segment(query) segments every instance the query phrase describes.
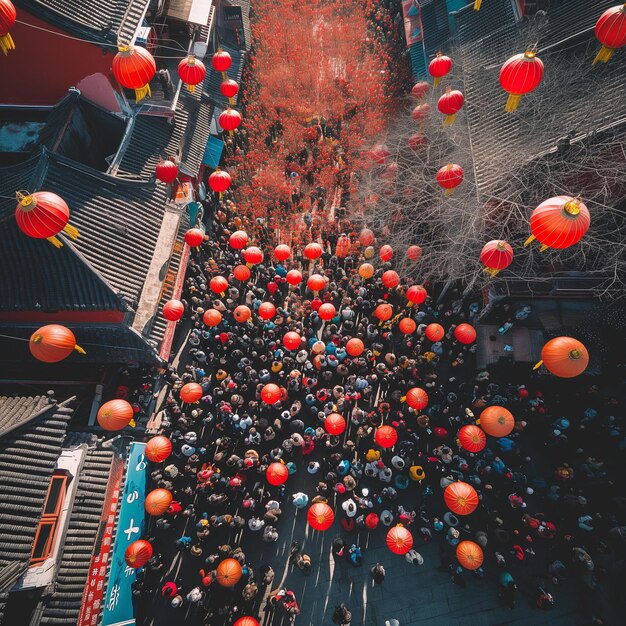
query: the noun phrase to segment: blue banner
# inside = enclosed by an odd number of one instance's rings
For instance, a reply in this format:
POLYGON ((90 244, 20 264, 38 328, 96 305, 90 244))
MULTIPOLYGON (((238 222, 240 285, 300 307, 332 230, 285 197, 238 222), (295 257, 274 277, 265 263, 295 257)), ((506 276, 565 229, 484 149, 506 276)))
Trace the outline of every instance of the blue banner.
POLYGON ((208 139, 203 157, 202 163, 211 168, 216 169, 219 165, 224 147, 224 142, 216 137, 210 135, 208 139))
POLYGON ((144 455, 146 444, 134 442, 131 446, 122 499, 120 504, 117 531, 113 547, 105 602, 101 626, 135 626, 135 621, 133 613, 132 592, 131 585, 136 579, 136 570, 127 566, 124 559, 125 550, 133 542, 141 538, 144 532, 145 518, 145 504, 147 471, 148 462, 144 455))

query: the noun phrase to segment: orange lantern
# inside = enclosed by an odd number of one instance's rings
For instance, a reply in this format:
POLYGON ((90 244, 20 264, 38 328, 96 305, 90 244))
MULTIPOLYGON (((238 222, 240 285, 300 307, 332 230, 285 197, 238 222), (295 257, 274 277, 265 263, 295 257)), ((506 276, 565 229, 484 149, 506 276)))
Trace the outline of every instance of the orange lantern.
POLYGON ((469 515, 477 508, 479 500, 477 492, 470 484, 459 481, 448 485, 444 492, 444 500, 448 508, 454 513, 460 515, 469 515))
POLYGON ((515 421, 512 413, 505 408, 500 406, 495 405, 485 408, 481 413, 479 422, 482 429, 489 435, 496 437, 505 437, 513 431, 515 421))
POLYGON ((456 556, 459 563, 465 568, 469 570, 476 570, 483 564, 483 552, 480 546, 476 542, 466 540, 459 543, 456 548, 456 556))
POLYGON ((477 334, 475 329, 471 325, 466 323, 462 323, 457 326, 454 330, 454 335, 457 340, 461 343, 467 345, 473 343, 476 339, 477 334))
POLYGON ((400 281, 400 278, 396 271, 391 270, 383 272, 382 279, 383 285, 388 289, 392 289, 398 285, 400 281))
POLYGON ((580 201, 572 197, 563 195, 551 198, 540 204, 532 213, 530 219, 530 227, 532 234, 524 244, 526 248, 535 238, 542 244, 540 251, 550 248, 562 249, 567 248, 579 242, 589 229, 590 221, 589 209, 580 201))
POLYGON ((359 268, 358 272, 360 277, 365 280, 369 279, 373 276, 375 271, 373 266, 369 263, 363 263, 359 268))
POLYGON ((287 273, 286 278, 287 282, 291 285, 294 286, 298 285, 302 280, 302 275, 300 271, 296 270, 291 270, 287 273))
POLYGON ((377 444, 383 448, 388 448, 393 447, 396 443, 398 439, 398 434, 395 428, 387 425, 383 425, 376 429, 375 434, 375 440, 377 444))
POLYGON ((245 265, 239 265, 234 268, 233 275, 237 281, 243 282, 249 280, 251 273, 250 269, 245 265))
POLYGON ((274 255, 276 259, 282 262, 288 259, 291 255, 291 251, 289 246, 285 244, 278 244, 274 249, 274 255))
POLYGON ((193 93, 195 91, 195 87, 203 82, 206 76, 206 69, 203 63, 194 56, 190 55, 180 61, 178 67, 178 73, 179 77, 184 84, 186 84, 188 90, 193 93))
POLYGON ((251 315, 251 311, 249 307, 245 305, 240 305, 235 308, 234 313, 234 318, 236 322, 241 323, 246 323, 250 319, 251 315))
POLYGON ((63 326, 54 324, 50 324, 39 328, 36 332, 31 335, 29 342, 29 348, 32 355, 38 360, 47 363, 55 363, 64 360, 75 350, 81 354, 86 354, 84 350, 76 344, 75 336, 71 330, 63 326))
POLYGON ((242 249, 248 244, 248 236, 246 232, 239 230, 231 234, 229 238, 229 244, 232 248, 237 250, 242 249))
POLYGON ((220 324, 222 320, 222 314, 215 309, 208 309, 203 316, 203 320, 204 324, 210 327, 214 327, 220 324))
POLYGON ((128 566, 133 569, 138 569, 144 566, 152 558, 153 552, 152 544, 145 540, 141 539, 133 542, 128 546, 125 552, 124 559, 128 566))
POLYGON ((417 325, 413 319, 407 317, 402 319, 399 324, 399 329, 402 334, 406 335, 410 335, 416 331, 417 325))
POLYGON ((330 303, 322 304, 318 310, 318 313, 321 319, 325 321, 330 321, 335 317, 336 313, 336 309, 334 305, 330 303))
POLYGON ((321 531, 327 531, 332 525, 335 517, 333 509, 328 504, 323 502, 312 504, 307 513, 307 522, 314 530, 321 531))
POLYGON ((288 478, 289 474, 287 466, 283 463, 278 462, 274 462, 269 465, 266 471, 266 479, 269 484, 273 486, 279 486, 286 482, 288 478))
POLYGON ((324 277, 318 274, 312 274, 308 279, 307 284, 308 288, 316 294, 320 291, 324 289, 326 285, 326 281, 324 277))
POLYGON ((232 587, 238 583, 242 575, 242 566, 238 561, 232 558, 227 558, 220 562, 216 570, 216 580, 221 586, 228 587, 232 587))
POLYGON ((386 262, 390 261, 392 259, 393 255, 393 248, 389 245, 383 245, 380 249, 379 254, 381 261, 386 262))
POLYGON ((410 305, 421 304, 426 300, 428 294, 426 290, 423 286, 419 285, 414 285, 407 288, 406 296, 410 305))
POLYGON ((117 431, 122 429, 130 424, 134 417, 134 411, 132 405, 124 399, 114 399, 102 405, 98 411, 97 416, 98 423, 105 431, 117 431))
POLYGON ((469 452, 476 453, 482 451, 486 445, 486 436, 482 429, 475 425, 465 425, 458 431, 458 439, 461 446, 469 452))
POLYGON ((354 357, 358 357, 363 353, 364 349, 364 345, 362 340, 358 338, 351 338, 346 345, 346 351, 350 356, 354 357))
POLYGON ((150 52, 145 48, 140 46, 124 45, 118 47, 118 52, 113 59, 112 66, 113 73, 116 79, 124 88, 134 90, 136 102, 140 101, 147 96, 151 95, 149 83, 155 75, 156 71, 156 64, 154 59, 150 52))
POLYGON ((559 377, 568 378, 576 377, 581 374, 586 370, 589 360, 589 355, 585 346, 579 341, 570 337, 562 336, 553 339, 547 342, 542 349, 541 355, 542 359, 534 368, 535 370, 543 364, 553 374, 559 377))
POLYGON ((283 337, 283 344, 285 348, 291 351, 294 351, 300 348, 302 341, 301 337, 298 333, 293 331, 288 331, 283 337))
POLYGON ((181 319, 184 313, 184 305, 180 300, 172 299, 164 304, 162 311, 163 317, 167 320, 172 322, 177 321, 181 319))
POLYGON ((167 437, 160 435, 151 438, 146 444, 145 453, 146 458, 155 463, 160 463, 166 460, 172 452, 172 445, 171 440, 167 437))
POLYGON ((172 502, 173 498, 172 494, 167 489, 157 488, 147 494, 144 505, 147 513, 152 516, 160 516, 167 512, 172 502))
POLYGON ((332 435, 340 435, 345 431, 346 427, 346 422, 345 418, 341 415, 337 413, 330 413, 324 421, 324 427, 327 432, 332 435))
POLYGON ((201 399, 203 395, 203 391, 201 385, 194 382, 185 384, 180 391, 180 398, 182 402, 190 404, 197 402, 201 399))
POLYGON ((426 408, 428 404, 429 400, 427 392, 423 389, 418 387, 413 387, 408 390, 405 399, 408 406, 416 410, 420 410, 426 408))
POLYGON ((406 527, 398 525, 389 530, 386 537, 386 543, 388 547, 394 554, 403 555, 410 551, 413 545, 413 537, 406 527))
POLYGON ((17 17, 16 10, 11 0, 0 0, 0 50, 6 56, 10 50, 15 50, 15 44, 9 32, 14 25, 17 17))
POLYGON ((276 403, 280 400, 282 396, 282 392, 280 387, 273 383, 268 383, 262 388, 261 395, 262 400, 267 404, 272 405, 276 403))
POLYGON ((435 323, 431 323, 426 327, 425 331, 425 335, 427 339, 433 342, 440 341, 445 335, 445 331, 443 327, 439 324, 435 323))
POLYGON ((276 313, 276 309, 274 305, 270 302, 263 302, 259 307, 258 312, 259 316, 264 320, 269 320, 273 318, 276 313))
POLYGON ((373 315, 379 320, 379 325, 386 321, 390 319, 393 313, 392 306, 386 303, 383 303, 378 305, 374 311, 373 315))

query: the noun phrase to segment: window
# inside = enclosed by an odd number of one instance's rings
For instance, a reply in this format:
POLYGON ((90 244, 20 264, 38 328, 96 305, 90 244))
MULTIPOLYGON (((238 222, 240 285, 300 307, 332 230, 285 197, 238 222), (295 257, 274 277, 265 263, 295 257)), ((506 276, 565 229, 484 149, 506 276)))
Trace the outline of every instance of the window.
POLYGON ((61 511, 66 493, 67 480, 68 476, 57 470, 53 475, 49 487, 43 509, 42 516, 37 529, 32 551, 30 565, 38 565, 45 561, 49 556, 53 546, 59 519, 59 515, 61 511))

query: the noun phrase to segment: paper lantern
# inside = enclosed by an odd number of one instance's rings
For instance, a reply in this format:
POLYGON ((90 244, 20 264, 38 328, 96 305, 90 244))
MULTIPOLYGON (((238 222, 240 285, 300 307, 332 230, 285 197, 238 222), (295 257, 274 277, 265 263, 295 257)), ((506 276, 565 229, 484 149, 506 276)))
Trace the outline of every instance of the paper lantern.
POLYGON ((258 312, 259 316, 264 320, 269 320, 273 318, 276 313, 276 309, 274 305, 270 302, 263 302, 259 307, 258 312))
POLYGON ((515 55, 507 60, 502 67, 500 71, 499 81, 502 88, 509 93, 505 109, 506 113, 516 111, 522 96, 534 90, 540 83, 543 77, 544 71, 544 66, 542 61, 537 57, 534 50, 528 50, 524 53, 515 55))
POLYGON ((294 286, 298 285, 302 280, 302 275, 300 271, 296 270, 291 270, 287 273, 286 278, 287 282, 291 285, 294 286))
POLYGON ((320 291, 324 289, 326 285, 326 279, 322 276, 318 274, 313 274, 308 278, 307 283, 308 288, 316 294, 320 291))
POLYGON ((327 432, 332 435, 339 435, 343 433, 346 428, 346 421, 343 416, 337 413, 330 413, 324 421, 324 427, 327 432))
POLYGON ((371 245, 374 243, 375 237, 373 231, 369 229, 365 228, 361 232, 359 236, 359 241, 361 245, 366 247, 371 245))
POLYGON ((412 319, 407 317, 402 319, 399 323, 399 329, 402 334, 406 335, 410 335, 415 332, 417 327, 416 322, 412 319))
POLYGON ((146 444, 145 453, 146 458, 155 463, 160 463, 166 460, 170 456, 172 449, 172 441, 167 437, 160 435, 151 438, 146 444))
POLYGON ((430 104, 424 103, 426 104, 421 104, 416 106, 413 110, 411 114, 412 118, 416 121, 421 122, 419 123, 423 122, 429 117, 431 110, 430 104))
POLYGON ((443 327, 439 324, 435 323, 431 323, 426 327, 425 331, 425 335, 427 339, 433 342, 440 341, 445 335, 445 331, 443 327))
POLYGON ((326 304, 322 304, 318 310, 318 313, 321 319, 325 321, 329 321, 333 319, 336 314, 336 310, 333 304, 329 303, 324 303, 326 304))
POLYGON ((342 259, 347 257, 350 251, 350 241, 348 237, 342 234, 337 241, 335 252, 335 257, 342 259))
POLYGON ((382 278, 383 285, 388 289, 391 289, 395 287, 400 283, 400 278, 396 271, 388 270, 383 273, 382 278))
POLYGON ((285 244, 278 244, 274 249, 274 255, 277 260, 282 262, 288 259, 291 255, 291 250, 289 246, 285 244))
POLYGON ((312 504, 307 513, 307 522, 314 530, 321 531, 327 531, 332 525, 335 517, 333 509, 328 504, 323 502, 312 504))
POLYGON ((368 246, 363 252, 363 257, 367 260, 371 260, 375 255, 375 250, 373 246, 368 246))
POLYGON ((548 341, 542 348, 541 356, 542 360, 533 368, 536 369, 542 364, 553 374, 559 377, 566 378, 576 377, 584 372, 588 366, 589 356, 587 349, 581 342, 571 337, 561 336, 548 341))
POLYGON ((461 109, 464 103, 464 96, 462 92, 458 90, 452 90, 449 86, 443 95, 438 99, 438 109, 445 117, 443 124, 445 126, 453 125, 457 114, 461 109))
POLYGON ((124 88, 134 90, 136 102, 140 102, 145 97, 151 95, 149 83, 154 78, 156 71, 156 63, 151 53, 146 48, 139 46, 123 45, 118 47, 118 52, 115 56, 112 62, 112 70, 115 78, 124 88))
POLYGON ((102 429, 108 431, 118 431, 128 426, 134 417, 134 411, 132 405, 124 399, 113 399, 103 404, 98 411, 97 416, 97 420, 102 429))
POLYGON ((390 261, 392 259, 393 255, 393 248, 389 245, 383 245, 380 249, 379 254, 381 261, 386 262, 390 261))
POLYGON ((251 317, 251 311, 249 307, 245 305, 240 305, 235 308, 234 313, 234 318, 236 322, 241 323, 246 323, 251 317))
POLYGON ((480 426, 485 433, 494 437, 505 437, 513 431, 515 421, 512 413, 505 408, 500 406, 495 405, 487 407, 483 410, 480 416, 480 426))
POLYGON ((226 278, 222 276, 216 276, 210 279, 209 286, 210 290, 214 293, 221 295, 223 297, 228 286, 228 282, 226 278))
POLYGON ((395 428, 387 425, 383 425, 376 429, 375 434, 375 440, 377 444, 383 448, 388 448, 393 447, 396 443, 398 439, 398 434, 395 428))
POLYGON ((498 240, 494 240, 486 243, 480 254, 480 260, 485 266, 485 271, 493 276, 497 275, 500 271, 507 268, 512 262, 514 254, 511 246, 506 241, 498 240))
POLYGON ((75 350, 84 356, 85 352, 76 342, 75 336, 72 331, 64 326, 55 324, 50 324, 39 328, 36 332, 31 335, 29 342, 29 349, 34 358, 42 362, 49 363, 55 363, 64 360, 75 350))
POLYGON ((138 569, 145 566, 152 557, 153 553, 152 545, 146 540, 141 539, 133 542, 127 547, 124 555, 124 559, 129 568, 138 569))
POLYGON ((184 305, 180 300, 172 299, 164 304, 162 311, 163 317, 167 320, 172 322, 177 321, 181 319, 184 313, 184 305))
POLYGON ((235 130, 242 124, 242 119, 241 114, 237 111, 228 107, 228 109, 222 112, 218 119, 219 125, 223 130, 233 133, 231 132, 235 130))
POLYGON ((178 177, 179 172, 177 165, 173 161, 161 159, 155 168, 155 177, 161 182, 165 184, 172 184, 178 177))
POLYGON ((418 410, 425 409, 428 405, 429 400, 427 392, 423 389, 418 387, 413 387, 408 390, 406 396, 406 401, 407 405, 413 409, 418 410))
POLYGON ((204 240, 204 234, 201 229, 197 228, 193 228, 186 231, 185 236, 185 243, 190 247, 194 248, 200 246, 204 240))
MULTIPOLYGON (((594 31, 596 39, 603 45, 593 62, 594 65, 599 62, 606 63, 612 58, 615 50, 626 45, 626 2, 607 9, 601 16, 596 23, 594 31)), ((0 33, 3 31, 0 26, 0 33)))
POLYGON ((478 495, 475 489, 467 483, 459 481, 449 484, 444 491, 444 500, 448 508, 454 513, 460 515, 470 515, 477 507, 479 502, 478 495))
POLYGON ((234 278, 240 282, 244 282, 250 279, 251 275, 250 268, 245 265, 239 265, 234 268, 233 273, 234 278))
POLYGON ((214 327, 220 324, 222 320, 222 313, 215 309, 207 309, 203 315, 203 320, 204 324, 210 327, 214 327))
POLYGON ((304 255, 307 259, 311 260, 315 260, 321 257, 323 252, 322 247, 317 243, 313 242, 306 245, 304 251, 304 255))
POLYGON ((157 488, 147 494, 144 504, 145 509, 148 514, 152 516, 160 516, 167 512, 173 500, 172 494, 167 489, 157 488))
POLYGON ((403 526, 399 525, 389 529, 386 538, 386 543, 390 551, 398 555, 403 555, 410 551, 413 546, 413 538, 410 532, 403 526))
POLYGON ((346 344, 346 351, 350 356, 354 357, 358 357, 363 353, 364 349, 364 345, 362 340, 358 338, 351 338, 346 344))
POLYGON ((212 65, 214 69, 218 72, 227 72, 230 68, 232 64, 232 58, 230 54, 226 51, 221 48, 217 48, 219 49, 213 54, 212 61, 212 65))
POLYGON ((542 245, 539 251, 543 251, 549 248, 563 249, 578 243, 586 233, 589 228, 590 222, 589 210, 581 201, 569 196, 558 196, 549 199, 540 204, 532 213, 530 219, 530 227, 532 234, 526 241, 524 246, 528 245, 536 238, 542 245))
POLYGON ((373 313, 374 317, 378 319, 380 324, 390 319, 393 313, 393 310, 390 304, 382 303, 377 306, 373 313))
POLYGON ((203 82, 206 76, 206 69, 203 63, 192 54, 181 60, 178 65, 178 75, 182 82, 186 85, 188 90, 193 93, 195 91, 195 87, 203 82))
POLYGON ((262 263, 264 256, 262 251, 258 247, 252 246, 245 249, 243 253, 244 260, 251 265, 256 265, 262 263))
POLYGON ((454 330, 454 335, 457 341, 463 344, 468 345, 472 343, 476 340, 477 335, 476 331, 472 325, 466 323, 462 323, 457 326, 454 330))
POLYGON ((460 165, 449 163, 438 170, 436 177, 436 181, 444 190, 444 194, 447 196, 452 194, 454 189, 462 183, 464 178, 464 171, 460 165))
POLYGON ((9 32, 14 25, 17 17, 16 10, 11 0, 0 0, 0 51, 6 56, 10 50, 15 50, 15 45, 10 32, 9 32))
POLYGON ((409 304, 414 305, 418 305, 423 303, 426 299, 428 294, 426 290, 423 286, 419 285, 413 285, 408 288, 406 294, 409 304))
POLYGON ((407 143, 412 150, 417 151, 427 145, 428 143, 426 136, 418 132, 413 134, 408 138, 407 143))
POLYGON ((291 351, 297 350, 300 348, 302 341, 301 337, 298 333, 293 331, 288 331, 283 337, 283 344, 285 348, 291 351))
POLYGON ((378 165, 384 165, 387 159, 391 154, 386 146, 378 144, 371 149, 368 154, 369 157, 372 162, 378 165))
POLYGON ((232 248, 237 250, 242 249, 248 244, 248 236, 246 232, 239 230, 230 235, 229 240, 229 244, 232 248))
POLYGON ((180 398, 182 402, 190 404, 197 402, 201 399, 203 395, 203 391, 201 385, 194 382, 185 384, 180 391, 180 398))
POLYGON ((456 556, 460 565, 469 570, 476 570, 483 564, 483 552, 480 546, 476 542, 466 540, 459 543, 456 548, 456 556))
POLYGON ((279 486, 286 482, 289 475, 289 471, 286 465, 282 463, 278 462, 274 462, 269 465, 266 471, 266 479, 269 484, 273 486, 279 486))
POLYGON ((441 79, 449 73, 452 67, 452 60, 440 52, 437 52, 436 57, 430 61, 428 68, 428 72, 434 79, 434 86, 436 87, 439 83, 441 79))
POLYGON ((422 248, 417 245, 413 245, 408 248, 407 253, 407 257, 410 261, 417 262, 421 258, 422 254, 422 248))
POLYGON ((260 626, 259 622, 254 618, 249 616, 245 616, 236 620, 233 626, 260 626))
POLYGON ((466 425, 459 430, 458 435, 459 442, 462 447, 469 452, 476 453, 482 451, 486 445, 486 436, 483 430, 479 427, 475 425, 466 425))
POLYGON ((229 189, 232 183, 232 178, 229 173, 223 170, 218 169, 211 173, 208 179, 209 186, 213 192, 221 194, 229 189))
POLYGON ((361 278, 365 280, 369 279, 373 276, 375 271, 373 266, 368 263, 362 263, 358 271, 361 278))
POLYGON ((268 383, 262 388, 261 395, 262 400, 267 404, 272 405, 276 403, 281 399, 282 395, 281 388, 277 385, 272 383, 268 383))
POLYGON ((242 575, 242 565, 235 559, 231 558, 227 558, 220 562, 216 570, 216 582, 223 587, 232 587, 238 583, 242 575))
POLYGON ((414 85, 411 92, 412 96, 416 98, 416 99, 420 99, 424 97, 429 94, 430 87, 429 83, 425 81, 420 81, 414 85))
POLYGON ((225 79, 220 85, 220 92, 222 95, 230 100, 234 98, 237 94, 239 90, 239 85, 235 80, 231 79, 225 79))

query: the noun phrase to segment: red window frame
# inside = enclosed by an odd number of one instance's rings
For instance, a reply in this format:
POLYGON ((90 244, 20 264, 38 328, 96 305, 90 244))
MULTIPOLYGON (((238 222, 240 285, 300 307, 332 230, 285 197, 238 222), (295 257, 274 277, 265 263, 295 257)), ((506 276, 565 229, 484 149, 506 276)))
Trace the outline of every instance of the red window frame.
POLYGON ((40 565, 50 556, 58 528, 59 516, 62 509, 67 491, 67 485, 68 477, 64 472, 56 471, 52 477, 48 489, 45 502, 42 510, 46 512, 53 485, 61 483, 58 492, 56 504, 53 512, 49 513, 43 513, 39 522, 32 548, 31 554, 30 567, 40 565), (35 550, 38 546, 39 537, 43 527, 52 527, 48 538, 39 556, 35 556, 35 550))

